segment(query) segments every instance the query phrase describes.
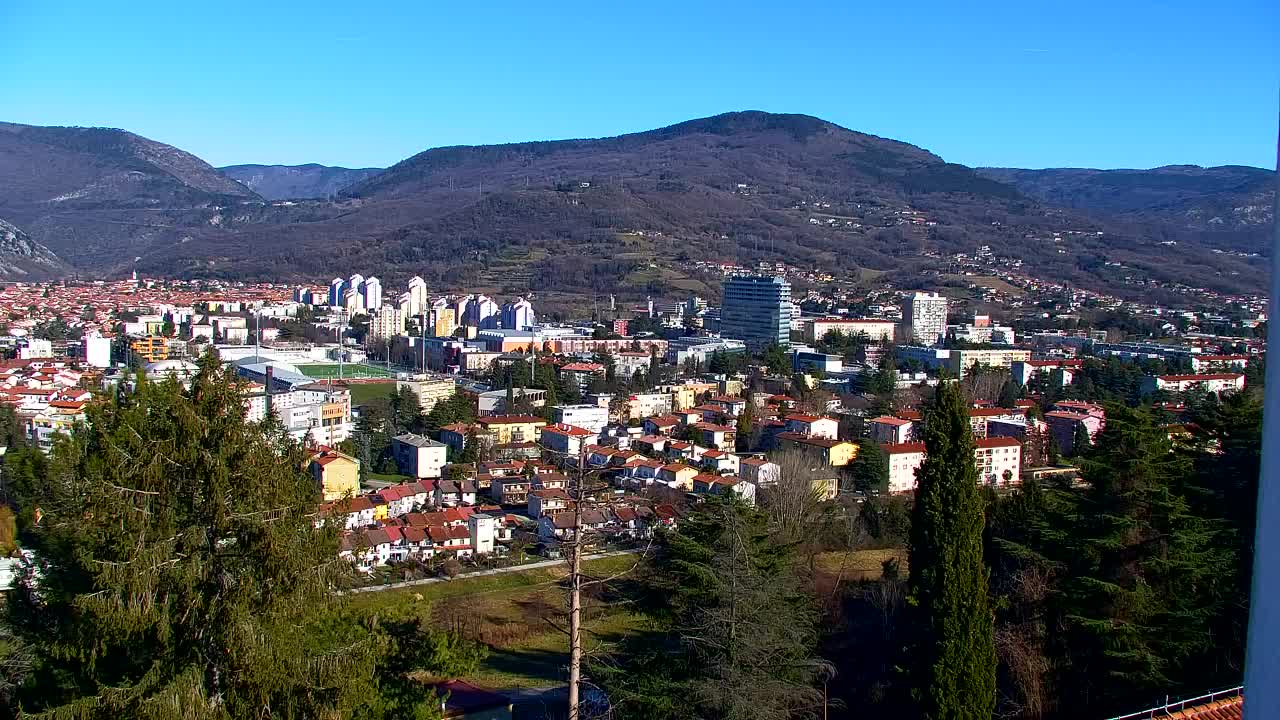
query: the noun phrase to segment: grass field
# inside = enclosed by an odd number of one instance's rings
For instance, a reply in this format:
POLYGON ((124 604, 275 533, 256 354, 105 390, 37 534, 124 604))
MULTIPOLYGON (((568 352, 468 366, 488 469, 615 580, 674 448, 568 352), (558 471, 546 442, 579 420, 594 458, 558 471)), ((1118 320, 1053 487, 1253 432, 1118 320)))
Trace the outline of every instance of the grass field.
POLYGON ((349 385, 352 406, 358 406, 366 403, 374 398, 387 397, 395 392, 396 386, 394 382, 389 381, 385 383, 361 383, 349 385))
POLYGON ((1024 291, 997 277, 960 275, 943 275, 944 280, 963 282, 994 290, 1014 296, 1021 296, 1025 294, 1024 291))
MULTIPOLYGON (((406 606, 429 610, 434 624, 490 647, 490 654, 478 672, 467 680, 483 686, 501 688, 549 686, 564 681, 568 650, 567 636, 556 627, 566 627, 566 595, 559 582, 567 575, 564 565, 440 583, 423 586, 355 595, 351 601, 359 606, 374 609, 406 606)), ((650 620, 620 604, 589 594, 584 599, 585 648, 590 651, 647 628, 650 620)), ((583 568, 591 575, 606 576, 632 567, 637 557, 626 555, 586 561, 583 568)))
POLYGON ((383 368, 365 364, 321 364, 298 364, 298 370, 307 376, 318 379, 338 378, 340 366, 342 378, 390 378, 395 375, 383 368))

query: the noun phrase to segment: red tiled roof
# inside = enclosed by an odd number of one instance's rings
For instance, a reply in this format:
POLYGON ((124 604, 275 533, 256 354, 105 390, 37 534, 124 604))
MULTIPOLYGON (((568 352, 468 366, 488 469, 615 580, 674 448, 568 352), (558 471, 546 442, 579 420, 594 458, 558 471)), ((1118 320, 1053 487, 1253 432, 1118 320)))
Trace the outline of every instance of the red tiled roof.
POLYGON ((888 444, 881 445, 882 449, 889 455, 898 454, 921 453, 926 452, 926 445, 922 442, 912 442, 914 443, 888 444))
POLYGON ((1014 438, 1004 437, 990 437, 988 438, 979 438, 975 440, 975 447, 980 448, 1011 447, 1021 447, 1022 443, 1018 440, 1014 438))
POLYGON ((1180 382, 1189 381, 1193 382, 1217 380, 1236 380, 1245 377, 1240 373, 1218 373, 1214 374, 1197 374, 1175 375, 1164 375, 1158 376, 1160 380, 1171 382, 1180 382))
POLYGON ((914 421, 901 418, 888 416, 882 416, 873 419, 869 422, 884 424, 898 427, 910 424, 914 421))

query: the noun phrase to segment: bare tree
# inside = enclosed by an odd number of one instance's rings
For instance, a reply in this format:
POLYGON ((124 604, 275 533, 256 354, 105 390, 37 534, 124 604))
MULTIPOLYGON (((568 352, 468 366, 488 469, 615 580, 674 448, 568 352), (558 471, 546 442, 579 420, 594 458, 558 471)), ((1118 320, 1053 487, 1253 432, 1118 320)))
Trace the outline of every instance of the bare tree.
POLYGON ((838 477, 836 469, 826 465, 817 454, 798 449, 788 449, 771 455, 771 461, 779 466, 778 478, 776 483, 761 489, 760 503, 782 538, 789 542, 802 541, 813 535, 810 531, 819 519, 824 499, 821 481, 838 477))

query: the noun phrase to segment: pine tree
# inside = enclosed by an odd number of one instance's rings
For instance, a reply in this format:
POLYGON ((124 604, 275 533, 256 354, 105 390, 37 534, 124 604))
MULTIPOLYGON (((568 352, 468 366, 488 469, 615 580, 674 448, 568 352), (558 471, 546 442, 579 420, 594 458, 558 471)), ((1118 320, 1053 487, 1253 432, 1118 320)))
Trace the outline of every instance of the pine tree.
POLYGON ((654 614, 669 632, 640 634, 628 642, 616 665, 591 668, 591 673, 630 718, 725 720, 783 720, 815 716, 823 709, 823 698, 815 685, 828 666, 816 657, 817 609, 798 572, 793 546, 770 535, 767 516, 731 494, 696 506, 681 522, 679 532, 662 535, 658 573, 651 575, 647 596, 655 599, 654 614))
POLYGON ((1116 711, 1155 693, 1163 694, 1177 688, 1176 674, 1182 661, 1206 649, 1215 641, 1209 627, 1222 608, 1226 569, 1233 567, 1233 552, 1223 540, 1221 522, 1195 514, 1188 500, 1188 480, 1194 476, 1187 456, 1174 451, 1166 429, 1155 423, 1148 412, 1117 406, 1108 406, 1106 427, 1098 436, 1096 446, 1081 464, 1086 490, 1078 496, 1069 520, 1072 530, 1052 552, 1065 569, 1064 588, 1054 609, 1063 631, 1056 635, 1059 653, 1070 660, 1062 665, 1059 694, 1099 713, 1116 711))
POLYGON ((859 441, 859 449, 853 460, 848 464, 847 473, 855 489, 864 492, 872 491, 887 492, 888 478, 888 457, 882 448, 872 440, 865 438, 859 441))
POLYGON ((247 423, 239 382, 210 352, 186 390, 171 380, 158 384, 139 379, 137 391, 90 406, 88 426, 56 446, 45 481, 34 489, 43 520, 27 534, 42 563, 38 591, 26 577, 14 591, 6 608, 6 625, 36 652, 36 668, 21 699, 25 711, 80 718, 225 718, 269 715, 286 718, 349 715, 377 696, 373 678, 381 653, 378 638, 367 632, 329 641, 308 631, 331 603, 330 586, 346 566, 337 556, 337 527, 314 524, 318 490, 302 467, 305 455, 274 426, 247 423))
POLYGON ((959 384, 942 382, 926 417, 924 436, 928 456, 917 472, 918 485, 911 525, 909 599, 914 617, 915 640, 911 645, 909 668, 912 692, 923 718, 930 720, 988 720, 995 707, 996 658, 993 637, 993 618, 988 595, 988 573, 983 554, 984 509, 973 454, 974 443, 959 384))

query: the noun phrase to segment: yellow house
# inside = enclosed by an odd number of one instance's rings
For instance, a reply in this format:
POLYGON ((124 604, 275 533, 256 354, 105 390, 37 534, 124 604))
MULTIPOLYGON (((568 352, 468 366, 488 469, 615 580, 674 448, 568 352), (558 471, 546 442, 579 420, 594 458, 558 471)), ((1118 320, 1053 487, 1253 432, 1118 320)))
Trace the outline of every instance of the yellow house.
POLYGON ((658 479, 669 484, 674 487, 688 491, 692 491, 694 487, 694 479, 700 472, 694 468, 677 462, 660 467, 657 473, 658 479))
POLYGON ((698 404, 698 398, 703 394, 717 392, 718 386, 713 383, 687 383, 671 386, 672 404, 673 411, 685 410, 698 404))
POLYGON ((777 435, 781 447, 793 447, 818 455, 826 465, 837 467, 845 466, 857 456, 858 445, 850 442, 822 437, 817 437, 798 433, 784 432, 777 435))
MULTIPOLYGON (((309 469, 326 502, 358 495, 360 490, 359 475, 360 464, 357 459, 332 449, 325 448, 313 456, 309 464, 309 469)), ((381 508, 384 516, 387 508, 383 504, 381 508)))
POLYGON ((546 424, 546 420, 538 416, 526 415, 496 415, 479 418, 477 422, 483 432, 491 435, 495 444, 502 444, 524 442, 537 442, 540 438, 541 430, 546 424))

